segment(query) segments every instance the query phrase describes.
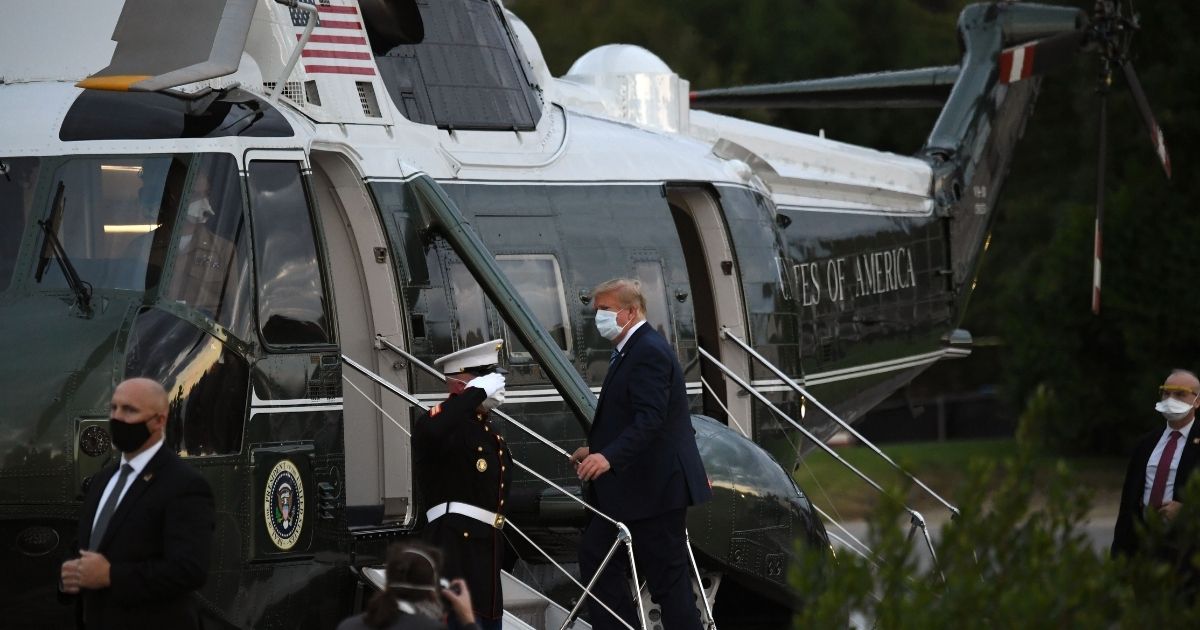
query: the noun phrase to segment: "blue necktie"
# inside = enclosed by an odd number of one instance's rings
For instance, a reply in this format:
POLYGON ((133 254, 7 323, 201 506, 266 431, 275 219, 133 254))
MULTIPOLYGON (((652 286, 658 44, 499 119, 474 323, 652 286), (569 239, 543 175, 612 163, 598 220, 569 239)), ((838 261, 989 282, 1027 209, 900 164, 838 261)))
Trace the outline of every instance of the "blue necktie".
POLYGON ((620 355, 619 350, 613 349, 610 356, 610 368, 614 364, 616 360, 620 355))

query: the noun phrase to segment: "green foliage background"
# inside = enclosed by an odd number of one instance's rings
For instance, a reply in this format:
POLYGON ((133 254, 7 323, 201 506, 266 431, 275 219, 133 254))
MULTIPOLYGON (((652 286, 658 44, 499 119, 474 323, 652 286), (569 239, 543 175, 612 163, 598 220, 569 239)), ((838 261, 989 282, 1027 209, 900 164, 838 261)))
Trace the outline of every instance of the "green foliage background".
MULTIPOLYGON (((843 628, 852 611, 874 623, 873 627, 896 630, 950 628, 1195 628, 1200 626, 1200 604, 1186 567, 1200 567, 1200 556, 1194 553, 1200 525, 1193 510, 1170 524, 1151 518, 1141 554, 1111 562, 1106 549, 1095 549, 1080 527, 1089 505, 1086 492, 1062 467, 1043 475, 1027 451, 1012 460, 973 464, 960 491, 962 516, 946 524, 936 545, 938 565, 919 565, 916 558, 929 552, 907 541, 902 509, 895 503, 885 503, 873 514, 867 543, 872 553, 871 561, 844 551, 836 557, 836 571, 819 571, 823 559, 802 548, 808 560, 794 567, 791 578, 801 591, 814 594, 794 620, 793 628, 843 628), (990 486, 994 478, 1006 479, 997 489, 990 486), (1042 492, 1046 504, 1034 509, 1042 492)), ((1200 484, 1194 480, 1183 490, 1185 507, 1200 503, 1200 484)), ((903 497, 903 487, 892 492, 903 497)))
MULTIPOLYGON (((1200 132, 1200 72, 1197 63, 1200 2, 1137 2, 1144 29, 1134 41, 1135 64, 1171 150, 1174 178, 1168 183, 1160 171, 1134 104, 1118 73, 1110 100, 1102 314, 1090 313, 1092 231, 1095 199, 1098 113, 1096 90, 1099 62, 1089 55, 1048 78, 1000 200, 1001 211, 964 326, 977 337, 999 337, 1003 343, 1001 373, 994 376, 1016 410, 1036 395, 1037 402, 1022 417, 1022 435, 1062 453, 1120 453, 1141 433, 1162 423, 1152 409, 1157 387, 1171 367, 1197 368, 1200 336, 1193 314, 1200 312, 1200 290, 1191 244, 1200 229, 1200 216, 1192 206, 1200 183, 1194 168, 1200 132)), ((606 43, 636 43, 652 50, 697 89, 956 63, 959 55, 954 25, 964 1, 940 0, 509 0, 506 4, 528 24, 538 39, 553 74, 560 77, 587 50, 606 43)), ((810 133, 823 129, 828 137, 906 154, 917 151, 937 115, 932 111, 746 112, 740 115, 810 133)), ((1092 2, 1075 2, 1090 11, 1092 2)))

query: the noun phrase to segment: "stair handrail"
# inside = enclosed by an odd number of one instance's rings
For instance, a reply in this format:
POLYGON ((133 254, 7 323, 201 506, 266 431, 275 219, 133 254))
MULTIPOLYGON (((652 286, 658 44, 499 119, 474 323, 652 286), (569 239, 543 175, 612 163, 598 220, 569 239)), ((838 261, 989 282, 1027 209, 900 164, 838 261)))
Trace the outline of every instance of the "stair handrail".
POLYGON ((697 347, 700 354, 712 363, 739 386, 766 406, 773 412, 793 426, 816 445, 873 488, 881 495, 900 504, 910 517, 910 526, 909 538, 917 528, 922 531, 929 552, 935 567, 941 572, 932 541, 929 535, 926 522, 923 516, 900 499, 891 495, 879 484, 841 456, 823 441, 780 409, 760 392, 702 347, 697 347))
MULTIPOLYGON (((423 370, 445 382, 447 378, 440 371, 425 363, 415 356, 392 343, 381 335, 377 334, 376 339, 381 345, 394 352, 423 370)), ((499 409, 493 409, 491 412, 511 423, 545 445, 559 453, 564 457, 569 458, 570 454, 556 444, 499 409)))
POLYGON ((954 518, 960 515, 959 509, 942 497, 918 478, 902 467, 874 444, 815 397, 805 388, 764 357, 736 335, 728 326, 722 326, 721 336, 732 341, 802 397, 810 401, 837 423, 889 464, 895 469, 900 472, 952 512, 954 518))
MULTIPOLYGON (((573 621, 583 601, 590 597, 608 611, 623 625, 630 630, 636 630, 622 619, 601 600, 592 593, 592 588, 611 560, 619 546, 625 545, 634 582, 638 584, 637 569, 634 560, 632 535, 626 525, 614 519, 538 473, 513 456, 513 463, 549 485, 590 511, 613 524, 617 530, 617 537, 590 583, 584 589, 584 597, 581 597, 565 620, 560 630, 565 630, 573 621)), ((429 411, 429 407, 411 394, 401 389, 346 355, 341 354, 342 361, 361 374, 413 406, 429 411)), ((374 401, 344 374, 342 379, 371 403, 396 426, 411 438, 411 432, 374 401)), ((646 630, 644 608, 640 592, 635 594, 642 630, 646 630)), ((547 553, 522 533, 520 534, 537 550, 548 557, 547 553)), ((570 577, 570 575, 555 562, 556 567, 570 577)))
MULTIPOLYGON (((394 352, 414 365, 445 382, 446 378, 440 371, 424 362, 419 358, 387 340, 383 335, 377 333, 376 340, 384 347, 394 352)), ((566 451, 535 431, 498 409, 493 409, 492 412, 510 422, 544 444, 557 451, 565 457, 571 457, 566 451)), ((698 586, 703 596, 702 579, 690 543, 690 537, 685 529, 686 546, 698 586)), ((514 457, 514 463, 572 498, 590 508, 586 503, 529 468, 517 462, 514 457)), ((715 621, 707 597, 702 597, 709 626, 715 629, 715 621)), ((574 616, 574 611, 567 618, 569 622, 574 616)), ((692 362, 698 361, 700 357, 695 357, 692 362)), ((641 611, 641 603, 639 598, 639 611, 641 611)), ((609 518, 612 523, 618 523, 609 518)))

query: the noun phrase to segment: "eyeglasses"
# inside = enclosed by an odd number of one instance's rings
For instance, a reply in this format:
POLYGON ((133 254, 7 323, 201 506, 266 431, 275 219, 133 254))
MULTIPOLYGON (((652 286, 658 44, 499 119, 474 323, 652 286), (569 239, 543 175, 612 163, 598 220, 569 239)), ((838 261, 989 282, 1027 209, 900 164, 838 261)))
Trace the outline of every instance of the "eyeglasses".
POLYGON ((1190 402, 1194 400, 1198 393, 1190 388, 1179 386, 1159 386, 1160 399, 1173 398, 1190 402))

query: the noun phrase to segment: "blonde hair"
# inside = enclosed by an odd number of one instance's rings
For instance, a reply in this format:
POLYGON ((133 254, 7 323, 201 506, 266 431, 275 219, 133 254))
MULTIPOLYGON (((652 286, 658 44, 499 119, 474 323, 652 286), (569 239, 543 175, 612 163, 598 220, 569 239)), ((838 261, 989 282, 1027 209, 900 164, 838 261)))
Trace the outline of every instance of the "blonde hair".
POLYGON ((622 308, 628 308, 636 306, 640 314, 646 314, 646 302, 640 281, 632 278, 614 278, 601 283, 592 290, 593 299, 603 294, 613 294, 622 308))

